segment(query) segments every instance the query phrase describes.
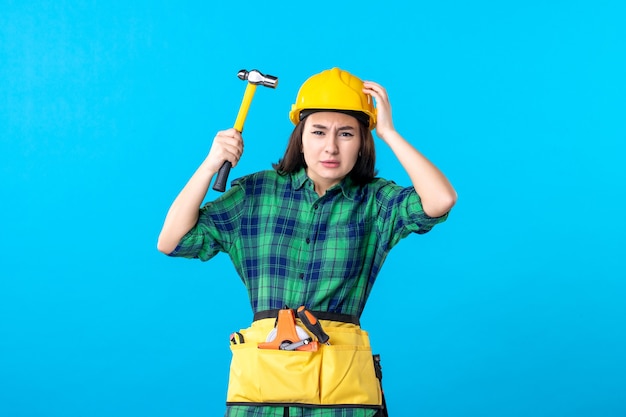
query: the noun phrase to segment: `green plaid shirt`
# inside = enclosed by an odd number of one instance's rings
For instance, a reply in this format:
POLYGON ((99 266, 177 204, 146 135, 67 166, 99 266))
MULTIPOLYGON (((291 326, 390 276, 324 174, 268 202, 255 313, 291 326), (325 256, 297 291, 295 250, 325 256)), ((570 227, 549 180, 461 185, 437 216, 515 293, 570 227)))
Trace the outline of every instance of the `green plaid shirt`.
MULTIPOLYGON (((431 218, 424 213, 419 196, 412 187, 405 188, 383 179, 376 179, 362 187, 356 186, 348 177, 320 197, 314 190, 314 185, 304 170, 290 175, 281 175, 272 170, 250 175, 234 181, 232 187, 218 199, 202 207, 197 225, 183 237, 171 255, 208 260, 220 252, 227 253, 247 289, 253 312, 305 305, 311 310, 332 312, 360 316, 376 278, 390 250, 403 238, 412 233, 425 233, 448 217, 431 218)), ((373 410, 357 409, 292 409, 291 415, 318 417, 368 417, 374 414, 373 410)), ((230 407, 225 415, 241 417, 283 415, 276 407, 230 407)))

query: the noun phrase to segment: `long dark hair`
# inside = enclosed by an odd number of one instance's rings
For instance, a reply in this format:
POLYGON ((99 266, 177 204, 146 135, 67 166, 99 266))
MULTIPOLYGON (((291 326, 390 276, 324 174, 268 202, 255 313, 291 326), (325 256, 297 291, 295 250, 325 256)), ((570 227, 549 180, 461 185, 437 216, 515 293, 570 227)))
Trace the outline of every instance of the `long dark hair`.
MULTIPOLYGON (((359 155, 353 168, 348 175, 357 185, 364 185, 372 181, 375 177, 377 173, 375 166, 376 156, 374 142, 372 134, 367 125, 359 121, 360 146, 359 155)), ((302 150, 302 137, 304 128, 305 120, 301 120, 296 126, 291 134, 283 157, 276 163, 272 164, 273 168, 281 175, 290 174, 307 167, 302 150)))

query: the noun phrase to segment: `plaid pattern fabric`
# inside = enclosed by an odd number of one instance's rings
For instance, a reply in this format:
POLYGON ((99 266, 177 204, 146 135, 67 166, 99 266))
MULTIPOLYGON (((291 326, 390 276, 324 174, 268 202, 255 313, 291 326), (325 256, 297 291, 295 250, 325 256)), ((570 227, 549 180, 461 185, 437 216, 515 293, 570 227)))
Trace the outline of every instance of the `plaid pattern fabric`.
MULTIPOLYGON (((374 417, 377 411, 368 409, 352 408, 331 409, 327 408, 311 408, 289 407, 289 417, 374 417)), ((227 408, 225 417, 284 417, 284 407, 254 407, 232 406, 227 408)))
POLYGON ((363 187, 355 187, 349 178, 332 188, 320 198, 314 190, 312 182, 303 170, 294 174, 281 176, 274 171, 263 171, 234 181, 232 187, 218 199, 205 205, 201 210, 197 225, 183 237, 171 255, 208 260, 221 251, 228 253, 237 272, 247 289, 253 312, 305 305, 312 311, 325 311, 360 316, 375 280, 386 257, 394 245, 411 233, 425 233, 448 217, 430 218, 423 212, 419 197, 412 187, 404 188, 386 180, 377 179, 363 187))
MULTIPOLYGON (((423 212, 419 197, 412 187, 405 188, 383 179, 376 179, 363 187, 355 186, 348 177, 321 197, 314 191, 314 186, 304 170, 288 175, 280 175, 274 171, 264 171, 235 180, 231 188, 219 198, 202 206, 196 226, 185 235, 171 255, 207 261, 220 252, 227 253, 247 289, 253 312, 304 305, 314 311, 323 311, 360 316, 375 280, 388 253, 401 239, 412 233, 425 233, 448 217, 430 218, 423 212)), ((372 417, 377 411, 357 408, 308 408, 290 407, 290 416, 325 417, 372 417)), ((283 417, 284 407, 229 406, 225 416, 236 417, 283 417)))

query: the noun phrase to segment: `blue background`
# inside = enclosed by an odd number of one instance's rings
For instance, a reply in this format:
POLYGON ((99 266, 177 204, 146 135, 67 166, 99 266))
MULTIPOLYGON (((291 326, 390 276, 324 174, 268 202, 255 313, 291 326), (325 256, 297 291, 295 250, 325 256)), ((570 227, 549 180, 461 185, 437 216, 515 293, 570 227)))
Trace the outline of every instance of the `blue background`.
MULTIPOLYGON (((156 251, 156 240, 168 206, 207 153, 215 132, 232 126, 246 85, 236 77, 238 69, 257 69, 280 78, 277 90, 258 89, 245 125, 246 152, 230 178, 270 167, 281 155, 292 127, 287 115, 300 84, 312 74, 336 65, 388 88, 397 129, 447 174, 460 196, 449 220, 426 235, 408 237, 390 254, 363 317, 375 351, 382 354, 385 390, 392 416, 626 416, 626 328, 625 201, 626 11, 623 1, 385 2, 246 2, 153 1, 2 1, 0 12, 0 417, 222 416, 229 360, 228 335, 249 323, 250 313, 245 291, 224 254, 207 263, 169 258, 156 251)), ((408 178, 382 141, 377 140, 379 174, 408 186, 408 178)))

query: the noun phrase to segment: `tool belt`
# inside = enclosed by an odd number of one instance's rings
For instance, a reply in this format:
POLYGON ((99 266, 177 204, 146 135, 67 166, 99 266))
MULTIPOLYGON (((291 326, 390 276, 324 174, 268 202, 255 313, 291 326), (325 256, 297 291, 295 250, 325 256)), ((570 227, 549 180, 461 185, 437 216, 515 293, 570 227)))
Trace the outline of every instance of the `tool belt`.
MULTIPOLYGON (((317 319, 322 320, 335 321, 345 323, 351 323, 356 325, 360 325, 360 321, 358 317, 354 315, 345 314, 328 312, 315 311, 311 313, 313 313, 317 319)), ((267 318, 277 318, 280 311, 281 310, 276 309, 272 310, 268 310, 260 311, 254 314, 253 320, 255 321, 267 318)))
MULTIPOLYGON (((234 333, 231 343, 232 356, 226 405, 255 405, 331 407, 355 407, 380 409, 383 401, 380 381, 377 376, 368 333, 360 328, 357 317, 331 313, 313 313, 328 337, 326 344, 315 340, 315 348, 303 350, 282 350, 283 348, 268 348, 267 338, 278 323, 278 310, 256 313, 255 318, 250 327, 234 333)), ((317 336, 307 328, 306 332, 313 340, 317 336)), ((295 319, 296 325, 303 326, 302 320, 295 319)))

